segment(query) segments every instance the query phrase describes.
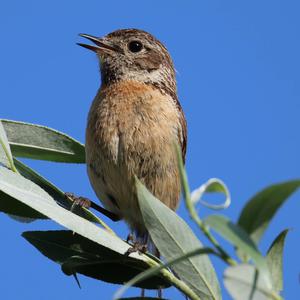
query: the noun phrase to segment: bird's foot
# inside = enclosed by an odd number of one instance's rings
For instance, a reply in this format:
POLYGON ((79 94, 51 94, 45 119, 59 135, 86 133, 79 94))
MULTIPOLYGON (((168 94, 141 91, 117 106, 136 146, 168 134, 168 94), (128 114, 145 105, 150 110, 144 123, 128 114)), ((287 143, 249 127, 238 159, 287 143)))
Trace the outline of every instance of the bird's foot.
POLYGON ((73 203, 70 210, 73 212, 78 206, 81 207, 88 209, 91 207, 91 202, 88 198, 82 197, 78 197, 76 196, 72 193, 65 193, 65 196, 69 199, 73 201, 73 203))
MULTIPOLYGON (((158 289, 157 290, 157 297, 158 299, 162 299, 162 289, 160 288, 158 289)), ((144 298, 145 296, 145 290, 143 287, 141 290, 141 298, 144 298)))
POLYGON ((76 207, 80 207, 87 208, 87 209, 92 208, 109 218, 113 221, 115 222, 121 220, 122 218, 114 213, 111 212, 102 207, 85 197, 78 197, 76 196, 72 193, 65 193, 65 197, 72 201, 73 201, 73 203, 71 207, 71 211, 74 212, 74 209, 75 211, 76 207))
POLYGON ((147 251, 147 245, 139 242, 137 241, 135 241, 131 247, 125 252, 125 255, 128 256, 132 253, 137 252, 142 253, 146 253, 147 251))

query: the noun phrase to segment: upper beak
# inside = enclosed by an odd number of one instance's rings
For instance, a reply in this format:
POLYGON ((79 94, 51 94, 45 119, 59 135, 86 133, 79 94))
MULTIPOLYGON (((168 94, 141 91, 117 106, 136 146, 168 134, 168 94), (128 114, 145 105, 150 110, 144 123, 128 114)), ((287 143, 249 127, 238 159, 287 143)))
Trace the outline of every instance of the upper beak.
POLYGON ((83 37, 93 42, 95 45, 84 44, 82 43, 77 43, 78 45, 93 51, 96 52, 107 52, 106 50, 116 51, 116 47, 115 49, 112 45, 109 45, 104 39, 95 37, 87 34, 79 34, 79 36, 83 37))

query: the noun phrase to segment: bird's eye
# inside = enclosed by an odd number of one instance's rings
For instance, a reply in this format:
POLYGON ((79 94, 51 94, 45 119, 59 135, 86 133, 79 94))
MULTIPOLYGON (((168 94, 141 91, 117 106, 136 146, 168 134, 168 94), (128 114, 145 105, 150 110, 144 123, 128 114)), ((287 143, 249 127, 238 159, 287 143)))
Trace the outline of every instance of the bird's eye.
POLYGON ((141 42, 137 41, 131 41, 130 43, 129 41, 128 48, 129 50, 134 53, 140 52, 143 48, 143 46, 141 42))

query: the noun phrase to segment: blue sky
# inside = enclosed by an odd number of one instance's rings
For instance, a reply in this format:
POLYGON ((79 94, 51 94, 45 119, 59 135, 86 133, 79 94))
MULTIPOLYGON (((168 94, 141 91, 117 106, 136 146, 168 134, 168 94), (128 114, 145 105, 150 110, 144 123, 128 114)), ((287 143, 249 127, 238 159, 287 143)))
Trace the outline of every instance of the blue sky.
MULTIPOLYGON (((149 31, 166 44, 174 60, 178 75, 178 86, 179 96, 188 121, 188 141, 187 166, 191 187, 195 188, 211 177, 218 177, 226 182, 232 194, 232 206, 223 213, 236 220, 247 199, 260 189, 270 184, 300 177, 299 158, 300 148, 299 121, 300 103, 300 24, 299 13, 300 5, 298 1, 175 1, 113 1, 109 2, 91 1, 1 1, 0 8, 1 53, 0 58, 0 88, 1 117, 46 125, 67 133, 83 142, 87 112, 100 83, 96 56, 74 44, 80 41, 77 33, 87 33, 100 36, 119 28, 139 28, 149 31)), ((6 299, 87 299, 91 298, 106 299, 116 290, 116 286, 80 277, 83 289, 79 290, 73 279, 62 274, 58 266, 46 259, 20 237, 20 233, 26 230, 51 229, 59 227, 51 222, 37 222, 27 225, 16 223, 1 213, 0 217, 1 257, 0 279, 1 296, 6 299)), ((298 277, 300 272, 299 255, 299 193, 293 196, 280 211, 266 233, 261 249, 265 251, 278 233, 285 228, 293 228, 287 238, 284 259, 284 298, 293 300, 300 291, 298 277)), ((96 199, 88 182, 84 166, 25 161, 64 190, 96 199)), ((181 295, 171 288, 164 294, 171 299, 181 299, 181 295)), ((113 225, 124 238, 127 233, 126 224, 113 225)), ((217 270, 220 276, 225 264, 214 260, 217 270)), ((191 223, 182 204, 178 213, 191 223)), ((199 213, 203 217, 212 212, 202 207, 199 213)), ((127 295, 138 295, 139 291, 133 288, 127 295)), ((230 299, 225 291, 223 299, 230 299)))

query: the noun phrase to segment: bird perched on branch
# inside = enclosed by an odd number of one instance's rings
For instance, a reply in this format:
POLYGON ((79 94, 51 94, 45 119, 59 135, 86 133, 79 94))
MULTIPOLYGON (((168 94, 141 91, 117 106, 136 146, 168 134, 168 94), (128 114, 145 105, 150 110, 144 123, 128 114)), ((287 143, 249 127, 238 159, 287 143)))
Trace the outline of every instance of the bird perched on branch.
POLYGON ((135 29, 124 29, 115 31, 101 38, 85 34, 80 35, 93 42, 93 45, 79 43, 79 45, 95 52, 99 58, 102 83, 89 111, 86 132, 86 160, 88 173, 91 184, 97 196, 108 210, 126 221, 135 235, 135 245, 146 245, 150 239, 139 208, 135 187, 134 175, 160 200, 174 211, 177 207, 180 195, 180 180, 174 143, 181 145, 183 160, 186 153, 186 121, 177 96, 175 72, 172 60, 165 46, 150 34, 144 31, 135 29))

